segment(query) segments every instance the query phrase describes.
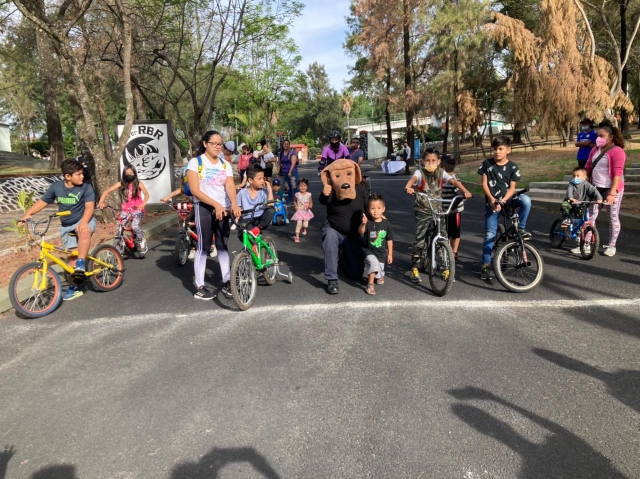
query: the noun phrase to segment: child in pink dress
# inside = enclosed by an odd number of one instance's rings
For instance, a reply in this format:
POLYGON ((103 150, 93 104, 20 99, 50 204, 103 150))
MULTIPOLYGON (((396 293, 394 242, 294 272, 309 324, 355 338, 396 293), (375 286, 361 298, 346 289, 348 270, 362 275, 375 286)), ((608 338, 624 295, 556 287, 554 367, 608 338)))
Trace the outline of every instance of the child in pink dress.
POLYGON ((308 192, 308 180, 304 179, 300 179, 298 183, 299 192, 295 194, 294 206, 296 211, 291 220, 297 221, 294 242, 299 243, 299 236, 301 232, 303 236, 306 235, 309 222, 314 216, 311 210, 313 205, 311 193, 308 192))

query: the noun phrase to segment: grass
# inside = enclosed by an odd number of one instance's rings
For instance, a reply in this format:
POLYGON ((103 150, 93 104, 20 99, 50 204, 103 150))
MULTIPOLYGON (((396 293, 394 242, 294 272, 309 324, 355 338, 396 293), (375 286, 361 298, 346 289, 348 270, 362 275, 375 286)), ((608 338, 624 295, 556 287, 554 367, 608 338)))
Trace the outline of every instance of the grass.
POLYGON ((11 175, 21 176, 22 175, 50 174, 60 174, 60 169, 36 168, 14 167, 8 167, 6 168, 0 168, 0 175, 4 176, 11 175))

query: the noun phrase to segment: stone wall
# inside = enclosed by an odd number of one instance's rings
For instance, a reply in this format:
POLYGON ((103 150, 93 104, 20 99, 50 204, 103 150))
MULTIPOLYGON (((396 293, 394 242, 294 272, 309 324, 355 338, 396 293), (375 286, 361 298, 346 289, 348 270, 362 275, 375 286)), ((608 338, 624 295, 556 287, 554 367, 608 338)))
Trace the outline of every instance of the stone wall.
POLYGON ((22 189, 27 192, 36 191, 35 198, 39 198, 48 188, 50 184, 63 179, 63 175, 49 175, 26 177, 20 177, 0 178, 0 213, 8 213, 19 210, 17 203, 17 196, 22 189))

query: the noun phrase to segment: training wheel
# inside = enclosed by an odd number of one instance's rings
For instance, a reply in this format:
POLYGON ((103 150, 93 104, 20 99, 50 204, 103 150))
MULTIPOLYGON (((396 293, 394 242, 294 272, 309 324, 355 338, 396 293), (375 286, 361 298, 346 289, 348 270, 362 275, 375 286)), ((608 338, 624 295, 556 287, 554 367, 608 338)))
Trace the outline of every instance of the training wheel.
POLYGON ((292 284, 293 280, 293 277, 291 272, 289 272, 288 277, 288 283, 291 284, 292 284))

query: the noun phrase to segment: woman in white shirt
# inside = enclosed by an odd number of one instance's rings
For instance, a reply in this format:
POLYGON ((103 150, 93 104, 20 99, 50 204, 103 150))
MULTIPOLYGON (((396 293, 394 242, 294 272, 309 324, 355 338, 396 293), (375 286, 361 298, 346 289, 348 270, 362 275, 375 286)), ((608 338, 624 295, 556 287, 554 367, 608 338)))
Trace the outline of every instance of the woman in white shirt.
POLYGON ((225 296, 232 297, 230 286, 230 260, 227 246, 230 233, 230 218, 226 212, 226 208, 231 208, 232 213, 237 219, 240 215, 241 211, 237 204, 232 165, 219 156, 223 145, 221 135, 215 131, 208 131, 202 137, 200 146, 196 152, 196 157, 191 159, 187 166, 187 177, 190 190, 194 198, 194 208, 198 245, 194 261, 195 287, 194 299, 211 300, 215 298, 215 294, 206 289, 204 285, 204 279, 206 267, 206 258, 211 246, 212 235, 215 234, 215 239, 223 284, 222 291, 225 296))

